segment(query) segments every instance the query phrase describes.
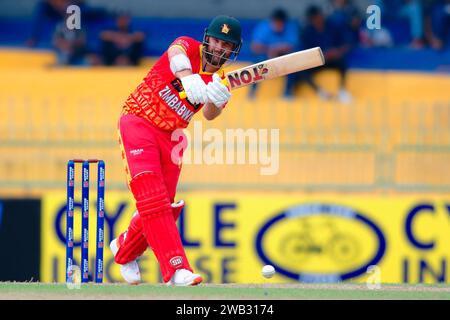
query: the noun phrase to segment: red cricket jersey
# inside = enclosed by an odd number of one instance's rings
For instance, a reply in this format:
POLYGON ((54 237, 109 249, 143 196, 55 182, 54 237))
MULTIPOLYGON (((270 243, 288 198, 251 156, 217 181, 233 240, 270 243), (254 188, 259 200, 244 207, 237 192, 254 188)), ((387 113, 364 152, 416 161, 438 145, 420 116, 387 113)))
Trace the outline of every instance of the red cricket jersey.
MULTIPOLYGON (((183 89, 180 80, 175 77, 170 68, 170 64, 167 51, 166 51, 151 69, 143 81, 127 99, 123 108, 123 114, 134 114, 146 119, 159 128, 170 131, 187 127, 194 114, 204 106, 200 104, 196 105, 191 104, 187 99, 181 99, 179 94, 183 89)), ((203 72, 201 67, 202 51, 202 43, 194 39, 184 36, 176 39, 169 48, 176 45, 185 51, 190 60, 192 68, 192 72, 200 74, 205 83, 211 82, 213 73, 203 72)), ((217 73, 222 78, 224 78, 224 73, 221 68, 217 73)))

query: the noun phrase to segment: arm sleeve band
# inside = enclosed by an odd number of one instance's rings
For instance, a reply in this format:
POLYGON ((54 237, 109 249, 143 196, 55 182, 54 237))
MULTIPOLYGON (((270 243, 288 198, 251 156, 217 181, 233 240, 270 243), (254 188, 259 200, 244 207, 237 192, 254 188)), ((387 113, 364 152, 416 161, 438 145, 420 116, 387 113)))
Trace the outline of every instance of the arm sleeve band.
POLYGON ((192 70, 192 67, 189 58, 184 54, 177 54, 171 58, 170 61, 170 67, 173 74, 175 75, 175 73, 187 69, 192 70))

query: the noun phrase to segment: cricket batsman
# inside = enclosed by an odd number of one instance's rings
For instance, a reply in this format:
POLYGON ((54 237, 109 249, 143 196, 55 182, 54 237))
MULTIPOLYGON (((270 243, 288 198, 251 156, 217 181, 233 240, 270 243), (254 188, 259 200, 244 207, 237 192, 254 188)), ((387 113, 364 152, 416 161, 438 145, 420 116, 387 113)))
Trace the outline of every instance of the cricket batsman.
POLYGON ((183 36, 176 39, 151 69, 144 79, 126 101, 118 125, 119 139, 129 187, 135 199, 137 211, 132 218, 127 230, 111 242, 110 246, 115 258, 115 262, 121 265, 121 274, 128 283, 136 284, 141 281, 140 271, 136 260, 150 247, 157 258, 164 282, 170 285, 183 286, 196 285, 202 282, 202 277, 194 273, 185 254, 176 223, 184 204, 182 200, 175 203, 175 194, 181 168, 182 151, 172 160, 172 149, 180 143, 171 139, 173 131, 187 127, 194 114, 201 110, 206 120, 212 120, 220 115, 232 95, 227 86, 221 83, 224 73, 222 68, 225 62, 235 60, 239 53, 242 43, 240 22, 234 18, 222 15, 214 18, 205 30, 202 42, 183 36))

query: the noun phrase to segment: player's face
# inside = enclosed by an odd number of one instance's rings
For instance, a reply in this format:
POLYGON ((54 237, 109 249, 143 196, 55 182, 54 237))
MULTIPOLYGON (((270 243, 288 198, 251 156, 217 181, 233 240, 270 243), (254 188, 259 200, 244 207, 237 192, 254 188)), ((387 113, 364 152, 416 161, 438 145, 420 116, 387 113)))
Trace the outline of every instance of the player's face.
POLYGON ((282 33, 284 30, 285 26, 285 22, 282 20, 278 19, 274 19, 271 24, 273 31, 277 33, 282 33))
POLYGON ((232 53, 235 46, 233 43, 212 37, 208 38, 207 52, 209 55, 209 63, 215 66, 219 66, 223 64, 227 60, 228 60, 232 53))
POLYGON ((230 42, 224 41, 223 40, 212 37, 210 37, 209 40, 209 48, 211 52, 216 54, 219 55, 226 53, 225 57, 228 58, 231 54, 232 49, 233 51, 234 45, 234 44, 230 42))

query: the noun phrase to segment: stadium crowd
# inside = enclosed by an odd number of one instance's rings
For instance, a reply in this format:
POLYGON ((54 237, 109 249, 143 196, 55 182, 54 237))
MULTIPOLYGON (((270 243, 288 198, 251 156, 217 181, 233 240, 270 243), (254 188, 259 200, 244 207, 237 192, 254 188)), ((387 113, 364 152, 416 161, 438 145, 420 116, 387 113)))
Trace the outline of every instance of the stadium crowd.
MULTIPOLYGON (((327 62, 325 67, 289 75, 285 81, 284 99, 292 99, 296 86, 303 82, 309 85, 321 99, 328 100, 334 97, 328 90, 319 86, 314 79, 314 74, 319 71, 328 68, 337 70, 339 75, 339 90, 335 97, 342 103, 352 102, 352 97, 346 88, 346 84, 349 56, 354 47, 371 48, 405 47, 412 51, 425 49, 440 50, 449 50, 450 38, 450 0, 376 0, 372 2, 380 8, 381 18, 381 27, 371 30, 366 25, 368 14, 356 5, 356 1, 346 0, 328 0, 326 5, 309 5, 304 12, 294 12, 281 8, 276 8, 268 18, 254 24, 250 39, 246 40, 254 62, 260 61, 303 49, 320 46, 327 62)), ((35 7, 30 35, 26 43, 29 47, 34 47, 49 30, 44 27, 51 25, 52 43, 58 65, 68 65, 89 66, 94 65, 117 66, 138 66, 150 41, 148 34, 133 28, 133 20, 129 13, 125 12, 112 13, 105 9, 91 6, 87 0, 42 0, 35 7), (70 29, 66 26, 67 7, 74 4, 79 5, 83 20, 95 25, 99 21, 107 19, 115 22, 108 27, 102 24, 100 32, 96 33, 95 41, 87 41, 90 28, 70 29)), ((249 91, 249 97, 253 99, 257 88, 256 84, 249 91)))
MULTIPOLYGON (((335 69, 340 73, 340 88, 337 98, 344 103, 349 103, 352 99, 350 94, 346 89, 346 77, 348 66, 348 56, 353 47, 392 47, 399 44, 395 42, 393 32, 398 24, 402 24, 407 27, 406 37, 409 43, 408 47, 412 50, 417 50, 428 47, 437 50, 448 50, 450 39, 450 0, 425 1, 415 0, 408 0, 374 1, 380 9, 382 21, 387 21, 386 26, 381 22, 380 28, 368 29, 363 14, 350 0, 331 0, 328 7, 322 8, 315 5, 308 6, 303 20, 288 16, 287 12, 281 8, 276 9, 268 19, 260 22, 254 30, 251 41, 251 48, 255 62, 289 53, 294 51, 318 46, 322 48, 327 63, 323 68, 292 74, 287 77, 284 93, 284 97, 288 99, 292 98, 294 89, 299 82, 303 81, 310 85, 322 99, 327 100, 332 97, 330 93, 316 84, 312 77, 315 72, 328 68, 335 69)), ((256 85, 249 92, 250 99, 255 96, 256 85)))

